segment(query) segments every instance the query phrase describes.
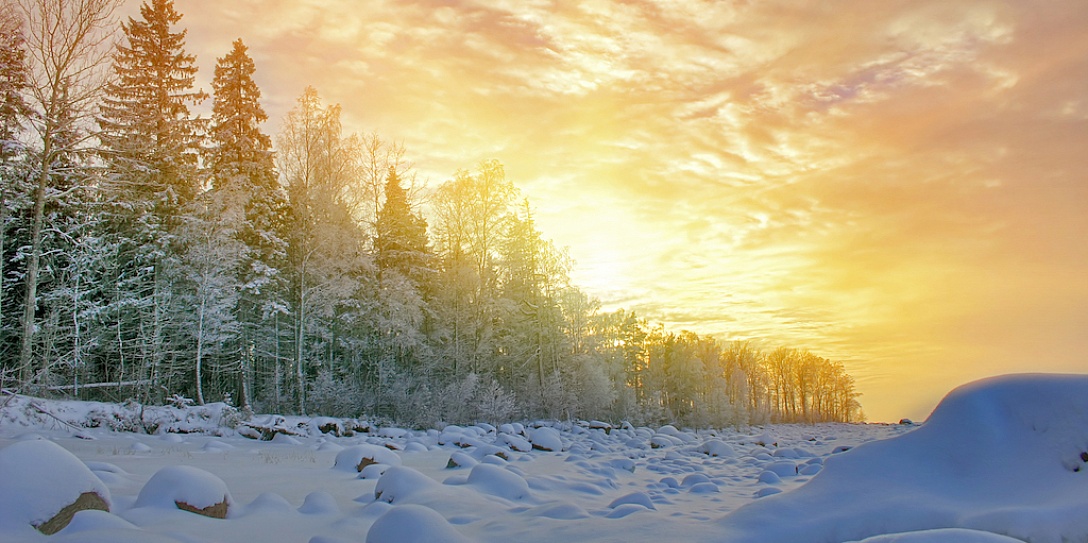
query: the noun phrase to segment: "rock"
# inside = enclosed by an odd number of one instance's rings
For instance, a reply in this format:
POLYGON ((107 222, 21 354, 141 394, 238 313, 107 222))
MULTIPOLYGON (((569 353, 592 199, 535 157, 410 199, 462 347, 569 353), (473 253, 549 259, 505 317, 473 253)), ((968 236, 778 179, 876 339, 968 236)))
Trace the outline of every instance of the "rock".
POLYGON ((529 440, 534 449, 545 451, 560 451, 563 449, 562 440, 559 432, 552 428, 544 427, 540 427, 532 430, 529 434, 529 440))

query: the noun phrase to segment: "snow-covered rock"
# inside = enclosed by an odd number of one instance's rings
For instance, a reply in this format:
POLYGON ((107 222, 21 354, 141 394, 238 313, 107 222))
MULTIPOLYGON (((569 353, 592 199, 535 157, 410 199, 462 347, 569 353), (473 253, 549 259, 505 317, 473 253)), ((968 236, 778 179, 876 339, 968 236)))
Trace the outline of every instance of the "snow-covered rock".
POLYGON ((374 498, 388 503, 403 503, 403 501, 421 493, 427 492, 437 487, 438 483, 429 477, 418 471, 407 467, 399 466, 392 466, 378 479, 374 492, 374 498))
POLYGON ((390 466, 398 466, 403 462, 398 454, 382 446, 366 444, 362 444, 345 448, 338 453, 335 459, 334 468, 343 471, 362 472, 366 467, 375 464, 382 464, 390 466))
POLYGON ((501 497, 510 500, 521 500, 527 498, 530 493, 528 485, 524 478, 502 467, 481 463, 472 468, 467 480, 468 484, 481 492, 501 497))
POLYGON ((52 534, 64 528, 78 511, 88 509, 109 510, 111 502, 109 489, 82 461, 59 445, 45 439, 33 439, 14 443, 0 450, 0 531, 33 526, 43 533, 52 534))
POLYGON ((532 429, 527 435, 534 449, 546 451, 559 451, 563 450, 562 437, 558 431, 549 427, 541 427, 532 429))
POLYGON ((169 466, 162 468, 153 475, 142 488, 135 502, 135 507, 175 508, 214 518, 226 518, 233 504, 233 499, 225 482, 216 475, 195 467, 183 466, 169 466))

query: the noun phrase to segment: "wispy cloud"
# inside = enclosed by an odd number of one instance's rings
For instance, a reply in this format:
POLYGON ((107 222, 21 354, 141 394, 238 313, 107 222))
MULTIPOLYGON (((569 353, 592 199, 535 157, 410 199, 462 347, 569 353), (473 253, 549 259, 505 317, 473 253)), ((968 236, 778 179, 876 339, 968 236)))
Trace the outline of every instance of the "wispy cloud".
POLYGON ((828 3, 703 1, 479 2, 469 0, 356 2, 188 0, 179 4, 205 76, 237 36, 251 47, 273 130, 305 85, 315 85, 328 101, 343 104, 347 128, 403 141, 424 178, 435 184, 484 158, 498 158, 538 209, 541 227, 580 263, 575 278, 607 302, 637 309, 643 316, 727 338, 756 338, 812 348, 824 356, 847 361, 859 377, 871 416, 922 415, 933 399, 960 380, 997 371, 1045 369, 1088 370, 1077 354, 1088 348, 1088 212, 1088 153, 1088 12, 1077 0, 1029 4, 986 0, 828 3), (902 391, 904 382, 923 392, 909 399, 887 392, 902 391))

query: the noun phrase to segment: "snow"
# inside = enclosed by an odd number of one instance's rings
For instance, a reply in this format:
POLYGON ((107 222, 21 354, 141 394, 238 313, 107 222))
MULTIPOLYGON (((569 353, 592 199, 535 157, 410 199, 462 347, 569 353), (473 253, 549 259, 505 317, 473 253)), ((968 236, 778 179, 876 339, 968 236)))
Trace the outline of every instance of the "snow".
POLYGON ((0 541, 15 543, 52 541, 197 542, 298 541, 316 543, 411 541, 541 542, 560 540, 776 542, 972 543, 1088 541, 1088 376, 1019 375, 976 382, 951 392, 925 423, 905 425, 787 425, 717 430, 543 421, 416 430, 392 427, 378 428, 343 419, 261 416, 248 426, 229 426, 235 414, 229 406, 146 408, 141 423, 133 406, 16 398, 0 414, 0 541), (47 537, 30 528, 89 488, 101 492, 111 501, 111 511, 81 511, 60 533, 47 537), (207 518, 176 508, 177 500, 201 509, 225 499, 232 503, 226 520, 207 518), (282 429, 267 441, 243 437, 246 427, 282 429), (30 401, 66 422, 44 416, 30 401), (376 462, 356 472, 364 457, 376 462))
POLYGON ((392 508, 377 519, 365 538, 367 543, 424 543, 443 542, 454 543, 469 542, 467 538, 459 533, 438 513, 426 507, 414 505, 403 505, 392 508))

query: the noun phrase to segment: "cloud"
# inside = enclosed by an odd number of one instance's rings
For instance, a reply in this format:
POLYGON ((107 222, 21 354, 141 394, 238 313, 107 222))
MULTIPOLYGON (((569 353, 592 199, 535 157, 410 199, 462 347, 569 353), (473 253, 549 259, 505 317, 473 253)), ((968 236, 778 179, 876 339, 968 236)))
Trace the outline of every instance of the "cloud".
MULTIPOLYGON (((243 37, 256 61, 271 133, 306 85, 315 85, 327 101, 343 104, 345 128, 404 142, 423 179, 434 185, 486 158, 497 158, 538 209, 538 224, 580 263, 575 275, 610 307, 621 304, 655 320, 728 338, 766 338, 769 343, 797 345, 846 362, 861 381, 871 415, 923 417, 924 401, 877 398, 906 380, 929 391, 996 370, 1031 369, 1012 353, 1033 349, 1056 361, 1082 347, 1088 300, 1082 280, 1088 270, 1087 155, 1088 113, 1088 13, 1078 1, 1020 4, 987 0, 855 3, 674 1, 521 2, 423 1, 348 2, 190 0, 180 5, 205 77, 235 37, 243 37)), ((1052 366, 1085 370, 1065 361, 1052 366)))

